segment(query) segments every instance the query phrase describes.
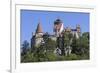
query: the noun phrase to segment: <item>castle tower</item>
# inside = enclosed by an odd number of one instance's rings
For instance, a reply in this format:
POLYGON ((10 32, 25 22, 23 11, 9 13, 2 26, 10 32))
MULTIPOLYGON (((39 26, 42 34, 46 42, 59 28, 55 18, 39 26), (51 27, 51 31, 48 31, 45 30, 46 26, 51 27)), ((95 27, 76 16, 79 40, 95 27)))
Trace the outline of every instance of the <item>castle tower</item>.
POLYGON ((81 34, 81 29, 79 24, 77 24, 76 27, 77 32, 76 33, 76 37, 79 38, 81 34))
POLYGON ((39 22, 36 30, 36 34, 41 34, 42 36, 43 32, 42 27, 40 22, 39 22))
POLYGON ((55 34, 57 37, 62 33, 63 29, 63 24, 61 20, 60 19, 56 19, 54 22, 54 30, 55 34))
POLYGON ((41 45, 41 43, 43 40, 43 32, 42 27, 40 22, 39 22, 36 30, 35 39, 35 44, 37 47, 40 43, 41 45))
POLYGON ((77 23, 76 28, 78 33, 80 33, 80 25, 78 24, 77 23))
POLYGON ((37 26, 37 28, 35 33, 36 34, 32 36, 31 43, 31 47, 35 46, 39 46, 43 40, 43 32, 42 27, 40 21, 37 26))

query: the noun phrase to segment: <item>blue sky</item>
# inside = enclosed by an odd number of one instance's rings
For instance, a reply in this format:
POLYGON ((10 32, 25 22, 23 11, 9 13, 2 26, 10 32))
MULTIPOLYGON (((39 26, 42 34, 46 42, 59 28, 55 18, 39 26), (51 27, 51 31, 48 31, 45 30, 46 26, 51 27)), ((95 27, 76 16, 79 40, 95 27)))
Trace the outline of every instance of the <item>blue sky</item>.
POLYGON ((81 28, 81 31, 84 32, 88 32, 89 30, 89 13, 75 12, 63 12, 49 11, 44 11, 30 10, 22 10, 20 11, 21 15, 20 17, 21 21, 21 43, 25 40, 27 40, 30 44, 30 40, 32 36, 32 31, 34 34, 37 27, 37 24, 40 22, 42 26, 43 32, 47 32, 51 34, 53 33, 53 25, 55 24, 53 24, 56 19, 59 18, 61 19, 64 25, 64 27, 70 26, 72 28, 76 28, 76 24, 80 24, 81 28))

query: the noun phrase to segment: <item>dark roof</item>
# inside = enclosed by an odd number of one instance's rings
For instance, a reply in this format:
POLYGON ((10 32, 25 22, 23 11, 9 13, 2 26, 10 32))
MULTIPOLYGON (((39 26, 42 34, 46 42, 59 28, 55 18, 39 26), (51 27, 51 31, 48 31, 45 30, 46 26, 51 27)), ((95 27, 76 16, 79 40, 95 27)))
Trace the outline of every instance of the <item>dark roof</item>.
POLYGON ((63 22, 59 19, 56 19, 54 22, 54 24, 59 24, 63 22))
POLYGON ((77 29, 71 29, 71 31, 77 31, 77 29))

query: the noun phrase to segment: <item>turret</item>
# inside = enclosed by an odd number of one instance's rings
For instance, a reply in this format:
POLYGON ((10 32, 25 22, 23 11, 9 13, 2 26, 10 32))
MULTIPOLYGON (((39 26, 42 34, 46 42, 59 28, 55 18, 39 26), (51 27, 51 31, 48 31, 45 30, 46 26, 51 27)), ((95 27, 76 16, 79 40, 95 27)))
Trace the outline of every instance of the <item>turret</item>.
POLYGON ((60 36, 58 35, 61 34, 63 30, 63 24, 61 20, 60 19, 56 19, 54 22, 54 31, 56 36, 60 36))
POLYGON ((34 40, 34 45, 37 46, 39 46, 43 40, 43 32, 42 27, 40 21, 37 26, 36 32, 34 38, 33 42, 34 40))
POLYGON ((78 25, 77 23, 76 28, 77 32, 80 33, 81 31, 79 23, 78 25))

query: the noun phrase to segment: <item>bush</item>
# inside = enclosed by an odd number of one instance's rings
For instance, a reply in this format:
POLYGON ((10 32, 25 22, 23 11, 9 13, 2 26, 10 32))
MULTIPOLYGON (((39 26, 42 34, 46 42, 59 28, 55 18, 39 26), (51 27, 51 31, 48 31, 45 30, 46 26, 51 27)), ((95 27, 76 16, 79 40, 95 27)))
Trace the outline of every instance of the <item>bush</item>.
POLYGON ((21 62, 32 62, 33 60, 33 54, 30 52, 26 52, 28 53, 23 56, 21 56, 21 62))
POLYGON ((46 55, 46 59, 49 61, 56 61, 57 59, 57 57, 52 53, 50 53, 46 55))
POLYGON ((70 54, 69 56, 65 56, 66 60, 78 60, 81 59, 77 56, 79 55, 74 54, 70 54))

